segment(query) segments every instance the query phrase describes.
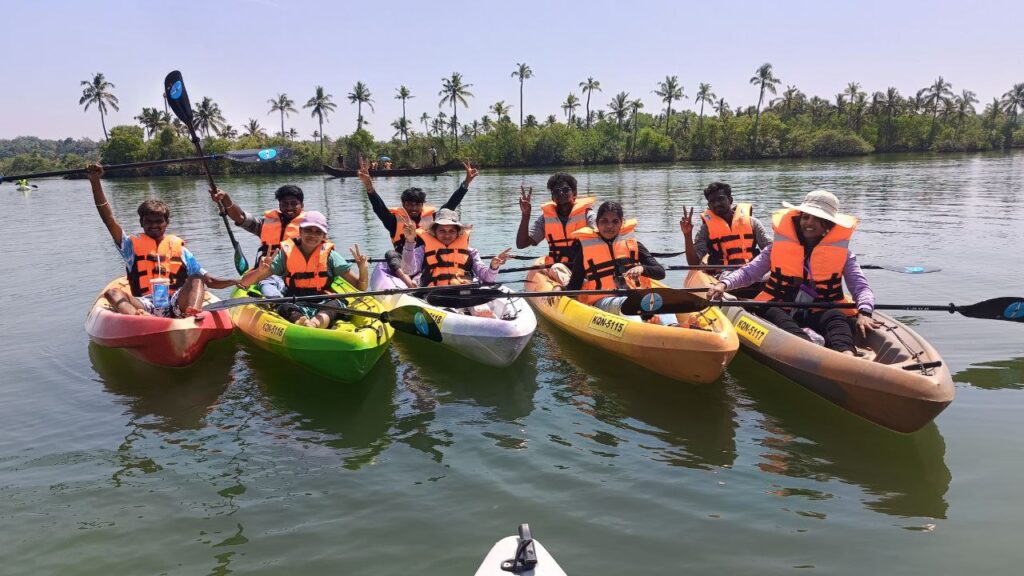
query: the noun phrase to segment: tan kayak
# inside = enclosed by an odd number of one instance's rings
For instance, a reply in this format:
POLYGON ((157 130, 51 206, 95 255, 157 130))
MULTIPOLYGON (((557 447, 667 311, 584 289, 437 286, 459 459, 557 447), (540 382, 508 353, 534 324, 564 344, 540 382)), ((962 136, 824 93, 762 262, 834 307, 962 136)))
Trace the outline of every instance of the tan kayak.
MULTIPOLYGON (((818 395, 861 417, 898 432, 911 433, 921 428, 931 421, 952 402, 955 392, 949 368, 931 345, 913 330, 889 316, 876 311, 872 317, 883 323, 883 327, 871 332, 866 340, 858 338, 857 347, 864 357, 855 357, 842 354, 790 334, 743 308, 726 306, 722 308, 735 327, 744 351, 759 361, 818 395)), ((686 287, 703 287, 712 285, 714 279, 701 271, 690 271, 686 280, 686 287)))
MULTIPOLYGON (((676 380, 690 383, 703 384, 716 381, 737 352, 739 345, 735 331, 718 308, 709 308, 696 313, 677 315, 680 327, 656 325, 605 312, 563 295, 528 299, 540 315, 570 334, 592 345, 632 361, 650 370, 676 380), (700 328, 690 328, 691 324, 700 328)), ((555 285, 542 270, 532 270, 527 277, 525 291, 552 291, 555 285)), ((534 264, 544 264, 541 257, 534 264)))

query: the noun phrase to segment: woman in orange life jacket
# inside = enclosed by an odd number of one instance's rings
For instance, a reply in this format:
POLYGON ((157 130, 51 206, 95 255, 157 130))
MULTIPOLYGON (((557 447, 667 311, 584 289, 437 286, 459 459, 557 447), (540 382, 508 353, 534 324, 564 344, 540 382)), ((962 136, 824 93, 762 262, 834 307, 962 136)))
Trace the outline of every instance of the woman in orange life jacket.
POLYGON ((758 314, 788 332, 811 341, 816 333, 822 336, 827 347, 846 354, 855 355, 854 329, 864 338, 870 330, 880 325, 872 319, 874 295, 854 255, 849 249, 849 241, 857 225, 857 218, 839 212, 840 202, 832 193, 822 190, 809 192, 799 207, 783 202, 785 208, 773 213, 774 242, 748 264, 724 277, 707 292, 709 299, 720 299, 725 291, 745 287, 769 274, 764 289, 755 299, 767 301, 826 302, 848 302, 842 287, 843 280, 855 298, 857 308, 796 309, 791 312, 781 308, 763 308, 758 314), (814 331, 809 334, 803 327, 814 331))
POLYGON ((114 311, 124 314, 143 315, 155 315, 178 318, 201 312, 207 286, 218 289, 236 285, 237 281, 214 277, 204 270, 180 238, 165 233, 169 223, 170 211, 166 204, 158 200, 148 200, 139 205, 138 212, 143 233, 128 236, 118 222, 104 193, 100 179, 104 169, 98 163, 86 167, 95 205, 126 265, 131 294, 112 288, 103 294, 114 311), (158 276, 169 281, 169 308, 159 308, 154 305, 151 281, 158 276))
POLYGON ((549 178, 546 185, 551 194, 551 201, 543 204, 541 212, 528 230, 532 207, 532 187, 528 190, 521 186, 521 194, 519 204, 522 215, 516 238, 516 247, 520 249, 537 245, 546 239, 548 246, 548 255, 545 262, 550 266, 546 272, 547 276, 564 287, 571 275, 567 265, 571 263, 571 256, 575 240, 571 234, 585 226, 595 230, 597 227, 592 205, 596 201, 593 197, 577 200, 577 180, 567 173, 556 173, 549 178))
MULTIPOLYGON (((236 225, 260 238, 260 246, 256 259, 266 256, 274 256, 284 241, 298 237, 300 225, 304 216, 304 193, 297 185, 284 185, 277 189, 274 195, 279 208, 265 211, 262 216, 249 214, 242 209, 222 190, 218 190, 212 197, 215 204, 223 206, 227 214, 236 225)), ((284 280, 279 275, 272 275, 258 283, 258 288, 263 296, 270 298, 282 296, 285 288, 284 280)))
MULTIPOLYGON (((333 243, 327 240, 328 227, 326 218, 321 212, 311 211, 306 213, 300 227, 300 237, 284 241, 276 255, 261 258, 259 267, 244 274, 239 284, 244 288, 273 274, 284 277, 288 295, 302 296, 322 293, 326 297, 320 302, 340 307, 344 305, 330 289, 336 278, 341 277, 361 291, 365 291, 368 284, 368 258, 360 252, 358 244, 354 245, 350 250, 359 272, 358 277, 351 272, 352 264, 335 251, 333 243)), ((277 307, 278 313, 291 322, 314 328, 329 328, 339 311, 321 309, 314 306, 300 306, 289 302, 277 307)))
MULTIPOLYGON (((426 194, 422 189, 415 187, 404 190, 401 195, 401 208, 389 208, 375 191, 366 160, 360 157, 357 175, 363 183, 375 214, 382 223, 390 236, 394 249, 386 252, 385 260, 391 274, 398 277, 409 287, 416 287, 416 283, 402 266, 401 252, 405 241, 403 231, 406 220, 412 222, 414 228, 429 228, 437 208, 426 204, 426 194)), ((463 164, 465 171, 465 177, 460 186, 441 207, 454 210, 458 207, 467 192, 470 185, 479 173, 467 159, 463 164)))
MULTIPOLYGON (((616 202, 605 202, 598 208, 596 220, 597 229, 584 228, 575 232, 574 237, 576 241, 570 266, 571 276, 564 290, 582 290, 644 288, 651 286, 650 279, 660 280, 665 278, 665 269, 633 235, 636 220, 624 220, 622 206, 616 202)), ((621 316, 621 307, 627 297, 596 294, 577 297, 578 301, 621 316)), ((668 325, 676 324, 676 316, 665 314, 657 316, 657 323, 668 325)))
POLYGON ((703 192, 708 208, 700 216, 700 224, 695 241, 692 234, 694 209, 685 210, 680 221, 680 228, 684 236, 687 262, 690 266, 702 264, 706 255, 708 264, 716 265, 725 264, 745 264, 751 260, 772 241, 764 226, 757 218, 752 216, 752 205, 743 203, 734 204, 731 187, 727 183, 713 182, 703 192))

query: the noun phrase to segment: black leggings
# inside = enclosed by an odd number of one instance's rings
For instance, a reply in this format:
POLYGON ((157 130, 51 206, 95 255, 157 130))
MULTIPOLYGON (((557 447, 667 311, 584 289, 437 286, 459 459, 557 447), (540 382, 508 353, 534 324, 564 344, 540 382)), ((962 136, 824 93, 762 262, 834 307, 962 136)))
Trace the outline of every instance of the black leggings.
MULTIPOLYGON (((823 311, 806 313, 804 325, 823 336, 828 348, 841 352, 854 351, 854 317, 848 316, 838 309, 831 309, 823 311)), ((806 340, 810 340, 809 336, 802 330, 801 326, 784 308, 761 308, 756 313, 782 329, 806 340)))
MULTIPOLYGON (((277 313, 290 322, 294 323, 300 318, 306 315, 303 307, 289 302, 279 304, 276 308, 277 313)), ((317 313, 325 313, 328 317, 328 326, 335 321, 339 314, 339 310, 325 309, 316 309, 317 313)), ((340 299, 331 299, 326 295, 324 300, 316 303, 328 304, 328 305, 341 307, 345 306, 345 301, 340 299)))

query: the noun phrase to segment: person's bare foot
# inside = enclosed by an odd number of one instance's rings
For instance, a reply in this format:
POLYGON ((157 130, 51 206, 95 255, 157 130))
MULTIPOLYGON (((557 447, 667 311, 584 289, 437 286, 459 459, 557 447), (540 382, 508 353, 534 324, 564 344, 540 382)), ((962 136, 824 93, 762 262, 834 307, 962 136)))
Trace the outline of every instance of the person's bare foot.
POLYGON ((316 317, 306 319, 305 326, 311 328, 320 328, 321 324, 320 319, 316 317))
POLYGON ((850 356, 856 356, 854 352, 850 350, 845 350, 847 351, 842 351, 842 354, 850 356))
POLYGON ((309 319, 308 318, 304 316, 300 316, 299 318, 295 320, 294 324, 301 326, 307 326, 308 324, 309 319))

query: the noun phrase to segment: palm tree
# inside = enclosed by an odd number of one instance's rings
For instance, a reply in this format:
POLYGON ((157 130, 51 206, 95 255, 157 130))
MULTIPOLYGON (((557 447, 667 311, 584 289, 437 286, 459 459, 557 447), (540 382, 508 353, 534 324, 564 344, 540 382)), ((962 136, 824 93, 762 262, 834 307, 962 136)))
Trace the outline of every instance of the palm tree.
POLYGON ((443 134, 445 129, 446 123, 443 118, 439 117, 436 117, 432 120, 430 130, 431 134, 436 135, 443 134))
POLYGON ((425 132, 429 132, 429 127, 428 123, 430 119, 430 117, 425 111, 421 116, 419 120, 424 126, 424 130, 425 132))
POLYGON ((886 121, 885 125, 886 143, 886 147, 891 146, 895 127, 894 119, 899 113, 902 103, 902 99, 897 88, 889 86, 885 93, 880 92, 876 92, 873 98, 873 105, 877 110, 885 113, 886 121))
POLYGON ((408 144, 408 137, 411 127, 406 117, 404 116, 392 122, 391 125, 396 131, 394 137, 402 137, 408 144))
POLYGON ((498 120, 498 122, 511 122, 509 115, 512 106, 505 104, 503 100, 497 102, 490 107, 489 110, 494 113, 498 120))
POLYGON ((511 73, 511 77, 514 78, 518 77, 520 85, 520 119, 519 126, 521 130, 523 127, 523 85, 525 80, 533 77, 533 70, 525 63, 517 63, 517 69, 511 73))
POLYGON ((357 131, 361 130, 364 123, 366 123, 361 113, 361 107, 364 102, 369 106, 371 110, 374 110, 372 103, 373 102, 372 95, 368 87, 361 81, 357 81, 356 85, 353 87, 353 91, 348 94, 349 102, 357 104, 357 131))
POLYGON ((628 92, 619 92, 608 105, 617 122, 617 126, 621 128, 623 121, 628 114, 630 105, 628 92))
POLYGON ((538 118, 531 114, 526 116, 525 123, 525 127, 530 128, 535 128, 539 126, 538 118))
POLYGON ((488 133, 492 130, 493 126, 493 122, 488 115, 483 115, 480 120, 481 128, 484 133, 488 133))
POLYGON ((160 130, 164 127, 170 125, 170 118, 168 114, 155 108, 144 107, 140 115, 134 118, 143 126, 146 131, 146 135, 151 138, 160 130))
POLYGON ((289 98, 285 93, 280 93, 276 99, 269 99, 267 102, 271 104, 271 108, 267 115, 277 112, 280 112, 281 118, 281 131, 280 133, 283 138, 286 134, 284 124, 284 118, 291 113, 297 112, 294 106, 294 101, 289 98))
POLYGON ((944 80, 940 75, 933 84, 919 93, 922 98, 926 109, 930 109, 932 113, 932 122, 929 137, 929 148, 934 139, 937 126, 937 120, 940 109, 946 101, 953 97, 952 84, 944 80))
POLYGON ((108 106, 119 112, 119 101, 112 91, 115 86, 107 81, 102 73, 94 73, 92 81, 81 81, 81 85, 83 89, 79 104, 84 106, 84 110, 87 111, 90 105, 95 104, 101 115, 101 124, 103 128, 105 140, 109 140, 108 132, 105 127, 105 117, 108 106))
POLYGON ((801 111, 806 97, 796 86, 788 86, 781 97, 771 101, 770 106, 779 105, 782 109, 782 114, 784 118, 791 118, 797 113, 801 111))
POLYGON ((266 131, 261 127, 256 119, 249 118, 244 128, 246 136, 252 137, 260 140, 266 136, 266 131))
POLYGON ((683 86, 679 84, 678 76, 666 76, 665 81, 659 83, 659 89, 652 92, 662 98, 660 99, 667 104, 665 128, 665 133, 668 134, 669 126, 672 113, 671 103, 675 100, 681 100, 687 97, 683 92, 683 86))
POLYGON ((705 103, 709 104, 713 104, 717 96, 712 92, 710 83, 700 83, 699 85, 698 92, 694 99, 696 104, 700 105, 698 130, 702 129, 703 112, 705 103))
POLYGON ((225 120, 218 105, 209 97, 204 97, 201 103, 195 108, 193 112, 195 128, 202 131, 208 139, 211 127, 218 134, 225 125, 225 120))
POLYGON ((298 131, 293 127, 289 129, 287 135, 286 135, 288 139, 295 140, 298 136, 298 131))
POLYGON ((750 78, 750 84, 758 86, 760 94, 756 110, 756 114, 753 138, 753 151, 756 156, 757 152, 757 144, 759 125, 760 112, 766 90, 773 95, 777 94, 776 87, 777 84, 781 84, 781 80, 775 77, 770 63, 763 63, 757 70, 754 76, 750 78))
POLYGON ((723 97, 714 102, 713 107, 716 112, 723 121, 731 113, 731 108, 728 102, 723 97))
POLYGON ((963 89, 961 95, 955 97, 955 115, 957 119, 957 126, 955 135, 957 138, 965 120, 968 115, 974 116, 976 111, 973 105, 979 102, 974 92, 969 90, 963 89))
POLYGON ((323 157, 323 123, 328 114, 336 109, 336 104, 332 102, 333 94, 325 94, 323 86, 316 86, 314 96, 310 98, 304 106, 304 108, 312 108, 311 117, 317 118, 319 123, 318 136, 320 143, 320 156, 323 157))
POLYGON ((567 124, 571 125, 574 111, 580 104, 579 100, 574 93, 569 93, 565 102, 561 104, 561 108, 567 115, 567 124))
POLYGON ((458 142, 456 130, 458 125, 457 118, 457 106, 460 102, 463 106, 468 106, 467 97, 473 97, 473 94, 468 90, 473 84, 464 84, 461 73, 453 72, 451 77, 442 79, 443 87, 439 94, 442 97, 439 103, 439 107, 449 101, 454 109, 451 124, 456 153, 458 149, 458 142))
MULTIPOLYGON (((402 119, 405 126, 409 127, 410 125, 406 120, 406 100, 414 98, 414 97, 406 86, 402 85, 396 91, 397 93, 395 99, 401 100, 402 104, 402 119)), ((405 142, 408 146, 408 129, 405 134, 405 142)))
POLYGON ((1015 126, 1018 118, 1018 109, 1024 109, 1024 83, 1018 83, 1013 86, 1013 88, 1003 95, 1003 106, 1011 121, 1015 126))
POLYGON ((593 77, 589 77, 585 82, 580 82, 579 86, 587 95, 585 110, 587 118, 587 128, 589 129, 591 125, 590 107, 589 106, 591 95, 594 90, 602 91, 599 81, 595 80, 593 77))
POLYGON ((631 151, 631 158, 635 151, 635 147, 638 125, 638 111, 644 107, 643 103, 640 99, 636 99, 628 103, 630 109, 633 123, 633 127, 632 142, 630 147, 631 151))
POLYGON ((218 133, 220 137, 225 139, 232 140, 238 137, 238 132, 230 125, 227 124, 220 128, 218 133))
POLYGON ((481 129, 481 124, 479 120, 474 120, 470 126, 471 132, 474 137, 478 136, 481 129))
POLYGON ((545 125, 548 126, 552 126, 557 123, 557 118, 555 115, 551 114, 552 115, 548 115, 545 121, 545 125))

